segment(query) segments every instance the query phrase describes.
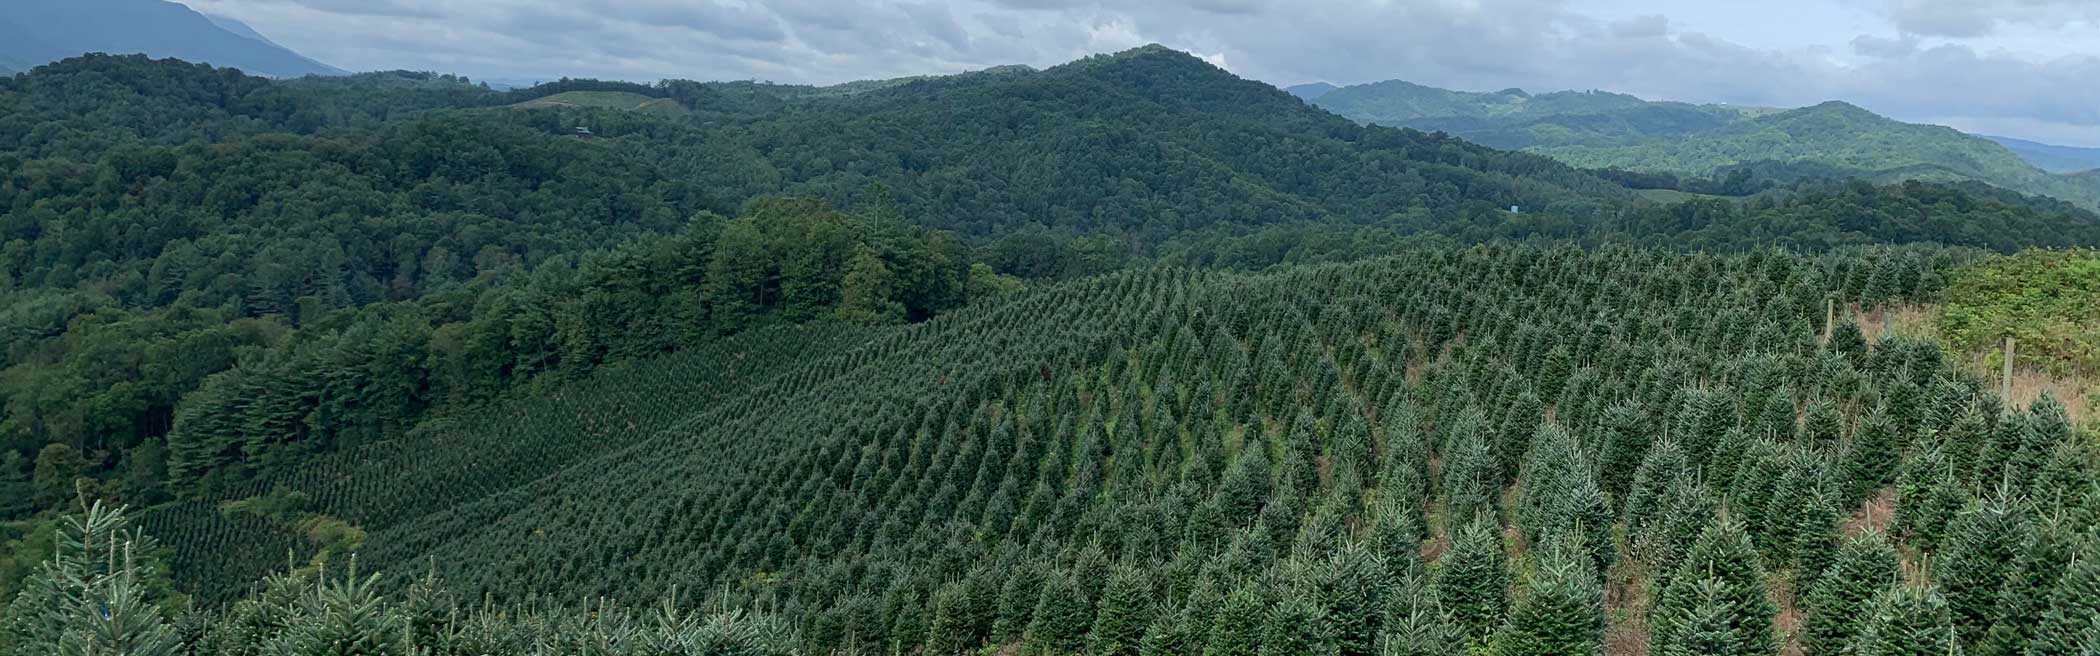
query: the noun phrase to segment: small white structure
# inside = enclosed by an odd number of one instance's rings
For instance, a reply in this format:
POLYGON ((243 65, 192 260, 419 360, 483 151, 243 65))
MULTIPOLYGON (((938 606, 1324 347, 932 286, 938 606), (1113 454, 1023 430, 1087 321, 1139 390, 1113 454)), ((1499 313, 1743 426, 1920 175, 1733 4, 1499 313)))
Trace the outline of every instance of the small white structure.
POLYGON ((1520 206, 1514 205, 1510 206, 1508 211, 1511 213, 1516 214, 1522 213, 1520 206))

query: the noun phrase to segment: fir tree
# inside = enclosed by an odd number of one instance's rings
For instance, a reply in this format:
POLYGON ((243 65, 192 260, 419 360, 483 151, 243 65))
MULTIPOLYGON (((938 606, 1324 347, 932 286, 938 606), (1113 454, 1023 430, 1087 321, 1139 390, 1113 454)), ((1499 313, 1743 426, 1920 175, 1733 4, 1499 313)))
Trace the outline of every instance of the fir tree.
POLYGON ((1386 563, 1376 552, 1356 542, 1340 546, 1319 568, 1319 593, 1325 614, 1331 626, 1339 656, 1374 656, 1376 639, 1380 634, 1390 575, 1386 563))
POLYGON ((1842 470, 1845 478, 1843 502, 1847 506, 1857 505, 1872 496, 1877 490, 1894 482, 1904 448, 1897 424, 1889 415, 1885 407, 1877 406, 1863 421, 1843 455, 1842 470))
POLYGON ((1659 619, 1653 624, 1651 645, 1661 653, 1670 653, 1694 637, 1691 632, 1705 630, 1701 625, 1704 605, 1719 604, 1722 618, 1739 649, 1722 653, 1753 655, 1777 654, 1778 646, 1773 626, 1777 610, 1767 596, 1764 575, 1758 561, 1758 556, 1745 531, 1734 520, 1724 520, 1709 527, 1680 562, 1659 597, 1654 612, 1659 619), (1711 591, 1721 594, 1717 601, 1706 597, 1711 591))
POLYGON ((2100 635, 2096 628, 2100 623, 2100 545, 2089 535, 2070 566, 2050 593, 2048 610, 2043 614, 2027 648, 2026 656, 2086 656, 2093 653, 2094 647, 2100 643, 2093 640, 2100 635))
POLYGON ((1805 612, 1801 639, 1805 655, 1812 656, 1841 654, 1859 632, 1875 596, 1895 584, 1900 574, 1897 552, 1879 533, 1869 532, 1846 542, 1830 567, 1807 592, 1802 604, 1805 612))
POLYGON ((1981 639, 1995 617, 2008 574, 2020 555, 2021 546, 2032 540, 2032 525, 2024 509, 2001 497, 1986 500, 1958 517, 1951 527, 1942 557, 1936 564, 1936 581, 1946 599, 1963 647, 1973 647, 1981 639))
POLYGON ((1972 652, 1978 656, 2018 656, 2024 652, 2048 608, 2050 597, 2065 573, 2071 569, 2077 536, 2072 534, 2073 528, 2060 519, 2040 522, 2029 542, 2023 545, 1999 599, 1998 613, 1983 640, 1972 652))
POLYGON ((1883 590, 1874 603, 1848 653, 1855 656, 1943 656, 1960 653, 1951 623, 1945 599, 1929 587, 1899 586, 1883 590))
POLYGON ((1579 546, 1580 538, 1569 536, 1546 548, 1537 571, 1511 608, 1508 619, 1494 639, 1493 653, 1499 656, 1563 656, 1594 655, 1600 652, 1604 625, 1603 590, 1588 554, 1579 546))
POLYGON ((1105 656, 1133 656, 1139 652, 1140 645, 1151 619, 1152 606, 1150 578, 1147 573, 1135 567, 1125 565, 1116 567, 1108 579, 1097 605, 1092 630, 1088 640, 1090 654, 1105 656))
POLYGON ((1500 623, 1505 612, 1509 577, 1500 527, 1487 514, 1480 514, 1462 527, 1453 539, 1453 547, 1437 562, 1436 594, 1469 641, 1481 644, 1500 623))
POLYGON ((1263 583, 1252 580, 1241 585, 1227 596, 1208 629, 1202 656, 1256 656, 1261 653, 1263 636, 1270 610, 1263 583))
POLYGON ((1334 656, 1337 652, 1333 626, 1318 601, 1309 594, 1289 594, 1271 608, 1262 630, 1260 656, 1334 656))
POLYGON ((1092 613, 1085 591, 1073 574, 1060 572, 1050 575, 1042 584, 1040 594, 1024 637, 1024 650, 1030 654, 1057 655, 1074 653, 1083 648, 1093 620, 1092 613))

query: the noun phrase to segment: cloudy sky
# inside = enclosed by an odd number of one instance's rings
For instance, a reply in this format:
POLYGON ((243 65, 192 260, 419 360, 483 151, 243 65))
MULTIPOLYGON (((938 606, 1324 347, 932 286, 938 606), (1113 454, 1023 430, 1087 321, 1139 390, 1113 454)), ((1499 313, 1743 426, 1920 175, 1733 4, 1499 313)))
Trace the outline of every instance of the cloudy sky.
POLYGON ((198 10, 233 17, 303 54, 352 70, 411 69, 462 73, 476 78, 529 81, 554 77, 744 79, 813 83, 960 71, 1013 63, 1041 66, 1155 42, 1192 52, 1240 75, 1283 85, 1314 81, 1348 84, 1396 78, 1457 89, 1610 89, 1657 99, 1793 106, 1840 98, 1898 118, 2073 145, 2100 146, 2100 0, 591 0, 178 0, 198 10))

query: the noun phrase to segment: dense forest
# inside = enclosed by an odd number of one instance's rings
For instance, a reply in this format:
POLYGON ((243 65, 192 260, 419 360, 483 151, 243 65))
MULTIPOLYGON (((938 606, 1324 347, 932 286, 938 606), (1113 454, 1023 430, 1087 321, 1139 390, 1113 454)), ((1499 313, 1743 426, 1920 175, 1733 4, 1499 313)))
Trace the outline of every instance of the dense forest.
POLYGON ((1965 355, 2008 333, 2046 342, 2071 373, 2089 371, 2091 335, 2075 329, 2090 255, 2019 250, 2100 246, 2100 217, 2073 205, 1968 182, 1879 184, 1825 171, 1747 166, 1697 181, 1569 165, 1420 131, 1360 125, 1181 53, 1153 47, 1051 67, 811 87, 748 83, 564 81, 502 92, 449 75, 403 72, 275 81, 173 60, 84 55, 0 80, 0 538, 1 646, 22 653, 306 654, 333 643, 357 653, 953 653, 1014 646, 1029 654, 1810 653, 2054 654, 2094 630, 2093 442, 2055 400, 2005 402, 1972 374, 1965 355), (1862 327, 1891 307, 1944 302, 1948 347, 1862 327), (642 97, 676 112, 557 100, 642 97), (1735 194, 1657 202, 1643 188, 1735 194))

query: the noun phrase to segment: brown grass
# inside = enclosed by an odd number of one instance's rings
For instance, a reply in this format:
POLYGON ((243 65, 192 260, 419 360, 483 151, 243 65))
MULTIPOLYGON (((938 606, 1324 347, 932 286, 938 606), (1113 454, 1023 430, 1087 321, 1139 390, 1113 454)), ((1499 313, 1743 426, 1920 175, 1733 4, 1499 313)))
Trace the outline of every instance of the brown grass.
MULTIPOLYGON (((2063 403, 2074 425, 2091 426, 2100 421, 2100 407, 2096 407, 2096 401, 2100 401, 2100 381, 2051 373, 2039 367, 2016 364, 2007 405, 2013 408, 2025 408, 2046 394, 2063 403)), ((1846 310, 1859 325, 1871 344, 1884 334, 1913 338, 1939 339, 1935 324, 1938 308, 1933 305, 1900 305, 1865 309, 1854 306, 1846 310)), ((2000 383, 2003 373, 1999 365, 2002 361, 1994 351, 1974 353, 1949 353, 1951 360, 1963 363, 1972 374, 1985 381, 2000 383)), ((2016 344, 2016 362, 2020 355, 2016 344)))
POLYGON ((1871 530, 1877 532, 1886 533, 1893 522, 1893 515, 1896 503, 1896 492, 1892 487, 1881 490, 1845 519, 1841 526, 1843 534, 1847 537, 1857 537, 1871 530))
POLYGON ((1649 596, 1649 578, 1645 564, 1623 558, 1612 570, 1606 590, 1606 623, 1603 653, 1607 656, 1645 656, 1649 651, 1648 611, 1652 602, 1649 596))
POLYGON ((1777 577, 1768 588, 1769 598, 1779 610, 1775 623, 1780 635, 1782 656, 1801 656, 1803 652, 1800 639, 1800 633, 1804 618, 1803 611, 1799 608, 1797 592, 1793 588, 1793 582, 1783 577, 1777 577))

